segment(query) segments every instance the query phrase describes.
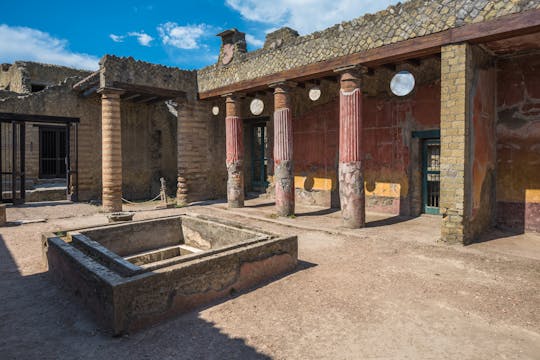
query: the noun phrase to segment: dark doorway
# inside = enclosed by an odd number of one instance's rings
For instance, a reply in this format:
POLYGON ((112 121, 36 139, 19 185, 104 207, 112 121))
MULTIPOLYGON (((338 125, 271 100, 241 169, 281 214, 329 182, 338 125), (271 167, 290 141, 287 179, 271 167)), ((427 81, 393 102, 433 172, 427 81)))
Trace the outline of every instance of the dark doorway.
POLYGON ((440 139, 427 139, 423 141, 423 164, 422 168, 423 178, 423 207, 424 213, 431 214, 439 214, 440 200, 440 139))
POLYGON ((39 160, 39 178, 62 178, 66 177, 66 150, 68 147, 65 127, 60 127, 40 126, 39 131, 39 141, 40 145, 39 160))
POLYGON ((268 137, 266 123, 254 123, 251 128, 252 158, 251 164, 252 178, 252 190, 260 192, 264 192, 268 185, 267 177, 268 153, 268 137))
POLYGON ((0 122, 0 196, 1 202, 5 202, 17 204, 24 202, 25 196, 25 123, 21 122, 0 122))

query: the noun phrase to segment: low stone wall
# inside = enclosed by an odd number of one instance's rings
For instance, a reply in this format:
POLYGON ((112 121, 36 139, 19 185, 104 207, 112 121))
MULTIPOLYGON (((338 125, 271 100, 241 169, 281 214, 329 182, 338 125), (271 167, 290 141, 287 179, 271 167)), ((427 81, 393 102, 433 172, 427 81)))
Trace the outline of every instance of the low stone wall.
MULTIPOLYGON (((72 290, 95 315, 98 321, 111 330, 115 336, 139 329, 223 297, 237 291, 245 290, 273 277, 291 271, 296 267, 298 252, 297 236, 280 237, 270 234, 251 231, 253 236, 231 245, 156 262, 154 266, 126 264, 124 260, 98 243, 86 238, 77 240, 79 245, 66 242, 53 234, 43 234, 43 256, 48 265, 48 272, 59 284, 72 290)), ((180 216, 175 219, 186 217, 190 221, 206 222, 208 227, 220 228, 224 236, 232 229, 236 232, 249 230, 239 225, 218 222, 214 219, 199 218, 180 216)), ((163 219, 153 219, 143 223, 158 226, 163 219)), ((155 235, 150 228, 143 234, 150 237, 155 235)))

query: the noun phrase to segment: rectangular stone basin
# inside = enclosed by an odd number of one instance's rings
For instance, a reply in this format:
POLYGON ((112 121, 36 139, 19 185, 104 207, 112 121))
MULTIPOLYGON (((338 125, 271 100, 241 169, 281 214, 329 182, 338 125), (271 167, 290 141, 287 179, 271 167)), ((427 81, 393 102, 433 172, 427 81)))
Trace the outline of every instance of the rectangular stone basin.
POLYGON ((249 288, 294 269, 297 263, 297 237, 279 237, 273 234, 247 229, 240 225, 197 215, 180 215, 170 217, 108 225, 67 232, 63 238, 51 233, 43 234, 43 253, 49 272, 58 283, 71 289, 96 316, 98 321, 117 335, 136 330, 226 296, 234 292, 249 288))

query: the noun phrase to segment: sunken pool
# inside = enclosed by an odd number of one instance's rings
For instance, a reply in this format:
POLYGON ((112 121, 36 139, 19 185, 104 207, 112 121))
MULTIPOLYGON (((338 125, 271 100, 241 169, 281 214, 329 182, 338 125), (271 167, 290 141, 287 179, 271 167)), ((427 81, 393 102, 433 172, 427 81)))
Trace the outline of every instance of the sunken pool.
POLYGON ((247 229, 241 225, 198 215, 180 215, 169 217, 102 226, 67 232, 64 238, 51 233, 43 235, 43 253, 49 272, 61 285, 70 288, 95 314, 99 322, 111 329, 117 335, 138 329, 228 295, 233 291, 245 289, 294 269, 297 263, 297 237, 279 237, 273 234, 247 229))

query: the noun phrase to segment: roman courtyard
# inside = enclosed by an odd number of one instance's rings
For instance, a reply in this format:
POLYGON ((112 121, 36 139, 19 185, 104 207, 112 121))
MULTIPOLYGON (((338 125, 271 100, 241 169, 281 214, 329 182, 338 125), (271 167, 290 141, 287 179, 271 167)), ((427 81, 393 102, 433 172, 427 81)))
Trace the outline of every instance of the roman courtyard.
POLYGON ((207 67, 191 71, 105 54, 94 72, 26 61, 0 65, 0 354, 7 359, 109 358, 342 359, 388 358, 539 359, 540 353, 540 1, 409 1, 302 37, 288 26, 268 33, 261 49, 248 52, 245 33, 234 28, 218 33, 222 45, 216 63, 207 67))

